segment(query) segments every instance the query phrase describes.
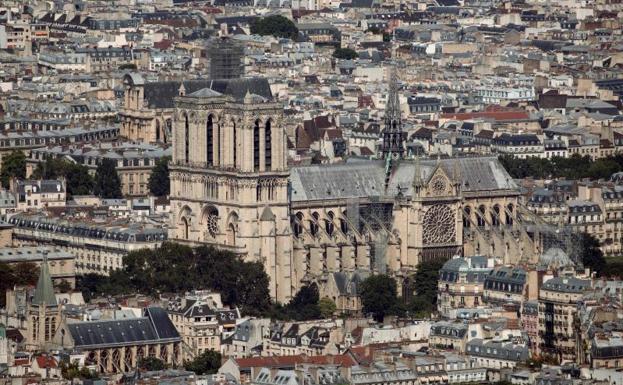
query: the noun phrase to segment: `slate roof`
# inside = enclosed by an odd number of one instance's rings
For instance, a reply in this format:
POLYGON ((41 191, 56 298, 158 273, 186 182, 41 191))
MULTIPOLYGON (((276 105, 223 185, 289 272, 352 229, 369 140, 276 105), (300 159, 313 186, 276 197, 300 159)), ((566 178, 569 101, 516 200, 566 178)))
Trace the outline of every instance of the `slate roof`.
POLYGON ((171 341, 180 341, 181 339, 177 331, 164 310, 160 308, 153 307, 145 309, 144 316, 131 319, 78 322, 67 324, 69 332, 74 342, 75 348, 99 348, 140 344, 160 343, 171 341))
POLYGON ((460 273, 465 273, 467 282, 483 282, 486 277, 489 273, 491 269, 487 264, 487 258, 480 256, 472 256, 474 257, 458 258, 454 258, 447 261, 440 270, 440 280, 446 282, 457 282, 459 278, 460 273))
POLYGON ((272 93, 267 79, 263 78, 242 78, 238 79, 197 80, 177 81, 167 81, 147 83, 144 86, 144 96, 147 101, 148 106, 152 108, 174 108, 174 98, 179 96, 180 85, 184 86, 185 95, 200 97, 208 97, 217 96, 221 94, 233 97, 237 101, 242 101, 247 93, 258 95, 268 100, 272 100, 272 93))
POLYGON ((47 261, 47 257, 44 257, 43 263, 41 264, 39 276, 34 295, 32 300, 32 304, 39 305, 53 306, 57 306, 57 303, 55 295, 52 281, 47 261))
MULTIPOLYGON (((292 202, 315 200, 365 198, 379 196, 395 196, 400 189, 405 196, 411 196, 415 170, 415 162, 407 160, 396 163, 395 168, 390 178, 388 189, 385 191, 385 161, 369 161, 355 161, 339 164, 329 164, 293 167, 291 170, 292 202)), ((455 158, 440 160, 441 166, 447 175, 451 177, 455 174, 455 168, 458 168, 464 193, 477 192, 491 192, 503 190, 518 191, 518 187, 510 176, 495 157, 480 157, 478 158, 455 158)), ((420 180, 426 180, 436 167, 437 160, 426 160, 420 162, 420 180)))
POLYGON ((527 346, 523 345, 517 345, 510 343, 491 341, 485 341, 481 339, 473 339, 466 344, 466 353, 469 355, 481 357, 487 357, 518 362, 527 360, 529 354, 527 346))
POLYGON ((573 277, 556 277, 546 281, 541 288, 545 290, 554 291, 572 293, 581 293, 591 288, 591 280, 583 280, 573 277))

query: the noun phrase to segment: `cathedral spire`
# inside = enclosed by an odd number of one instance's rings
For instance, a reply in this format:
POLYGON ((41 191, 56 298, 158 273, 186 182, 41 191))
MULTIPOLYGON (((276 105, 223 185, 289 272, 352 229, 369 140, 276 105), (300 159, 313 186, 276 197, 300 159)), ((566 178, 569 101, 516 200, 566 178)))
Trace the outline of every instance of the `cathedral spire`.
POLYGON ((47 251, 44 251, 43 256, 43 260, 41 264, 39 277, 34 294, 32 301, 33 305, 37 305, 56 306, 57 304, 52 281, 50 273, 48 264, 47 251))
POLYGON ((404 151, 405 134, 402 129, 402 123, 397 74, 394 64, 390 69, 390 79, 384 121, 382 152, 383 158, 391 157, 395 159, 402 158, 404 151))

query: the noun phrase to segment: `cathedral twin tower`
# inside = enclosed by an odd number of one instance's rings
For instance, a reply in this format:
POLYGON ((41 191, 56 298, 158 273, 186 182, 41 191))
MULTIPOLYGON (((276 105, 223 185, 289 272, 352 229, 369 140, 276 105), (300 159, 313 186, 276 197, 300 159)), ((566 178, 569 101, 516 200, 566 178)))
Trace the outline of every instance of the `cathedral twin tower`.
POLYGON ((286 139, 282 124, 283 107, 273 101, 266 79, 232 79, 212 82, 211 86, 187 95, 181 90, 175 101, 173 156, 170 168, 172 221, 170 235, 173 239, 194 244, 211 244, 233 252, 247 259, 261 261, 271 280, 271 297, 287 299, 291 294, 290 254, 292 250, 288 203, 288 176, 286 139))

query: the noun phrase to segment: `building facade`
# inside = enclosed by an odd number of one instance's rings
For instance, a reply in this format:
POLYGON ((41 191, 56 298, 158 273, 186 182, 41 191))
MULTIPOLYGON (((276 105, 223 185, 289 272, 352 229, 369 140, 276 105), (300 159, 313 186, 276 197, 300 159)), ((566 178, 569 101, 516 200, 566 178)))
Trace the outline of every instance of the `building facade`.
POLYGON ((172 216, 169 234, 173 240, 195 244, 210 244, 230 250, 250 260, 262 261, 271 281, 271 297, 286 302, 303 283, 317 282, 322 287, 327 273, 362 270, 390 273, 396 277, 401 289, 409 296, 410 279, 420 261, 430 259, 447 259, 455 255, 485 254, 499 257, 506 262, 528 257, 536 253, 535 245, 516 219, 519 193, 517 186, 495 158, 433 159, 422 161, 404 159, 400 115, 388 111, 388 127, 400 135, 387 135, 386 158, 381 161, 355 161, 337 164, 288 167, 286 160, 286 139, 281 106, 274 102, 266 79, 248 78, 214 81, 204 88, 175 98, 173 157, 171 168, 171 200, 172 216))

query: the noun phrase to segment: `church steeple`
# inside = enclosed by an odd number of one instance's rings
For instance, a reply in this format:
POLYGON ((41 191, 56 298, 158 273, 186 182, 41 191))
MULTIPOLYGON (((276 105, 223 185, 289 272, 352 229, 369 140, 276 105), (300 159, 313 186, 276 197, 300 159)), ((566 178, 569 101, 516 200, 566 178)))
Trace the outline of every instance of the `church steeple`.
POLYGON ((399 159, 403 157, 404 151, 405 134, 402 129, 402 125, 401 112, 398 89, 398 80, 395 65, 390 68, 390 80, 388 96, 386 106, 384 121, 383 139, 382 150, 382 155, 384 159, 390 158, 395 159, 399 159))
POLYGON ((56 306, 57 304, 52 281, 49 270, 47 255, 45 252, 44 255, 40 270, 39 276, 34 295, 32 300, 32 304, 37 305, 56 306))

